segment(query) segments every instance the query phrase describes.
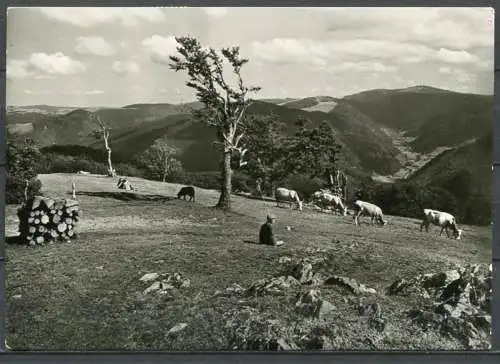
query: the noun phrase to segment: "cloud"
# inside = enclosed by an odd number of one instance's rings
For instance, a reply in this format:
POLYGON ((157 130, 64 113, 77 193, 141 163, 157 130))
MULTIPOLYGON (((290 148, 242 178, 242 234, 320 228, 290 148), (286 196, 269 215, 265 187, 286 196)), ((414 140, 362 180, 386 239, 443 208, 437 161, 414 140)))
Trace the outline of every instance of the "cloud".
POLYGON ((85 95, 97 95, 104 94, 105 92, 101 90, 94 89, 94 90, 87 91, 86 90, 85 95))
POLYGON ((141 70, 138 64, 132 61, 114 61, 112 67, 115 73, 119 74, 138 73, 141 71, 141 70))
POLYGON ((81 55, 104 56, 110 56, 116 53, 115 48, 106 41, 103 37, 94 36, 92 37, 80 37, 77 39, 77 43, 74 49, 76 53, 81 55))
POLYGON ((380 62, 374 61, 365 61, 361 62, 344 62, 338 65, 331 68, 331 71, 338 72, 350 71, 361 72, 384 73, 396 73, 398 70, 398 68, 394 66, 386 66, 380 62))
POLYGON ((39 53, 35 53, 31 54, 29 61, 29 65, 45 73, 53 75, 68 75, 81 73, 86 71, 86 66, 81 62, 72 59, 61 52, 58 52, 53 54, 39 53))
POLYGON ((460 68, 443 66, 438 69, 438 73, 446 75, 453 77, 453 79, 461 83, 466 83, 470 82, 475 81, 476 77, 475 75, 468 72, 460 68))
POLYGON ((178 44, 174 36, 163 37, 158 35, 153 35, 152 37, 144 39, 141 44, 147 51, 154 62, 164 64, 168 64, 169 60, 169 56, 177 53, 177 48, 178 44))
POLYGON ((100 25, 115 23, 120 23, 126 27, 132 27, 137 25, 141 22, 158 23, 165 21, 165 16, 161 9, 150 7, 133 8, 121 7, 48 7, 38 9, 44 16, 52 20, 62 23, 70 24, 78 27, 87 28, 100 25))
POLYGON ((27 61, 17 60, 9 60, 6 67, 7 79, 13 80, 16 79, 22 79, 27 78, 33 76, 34 73, 28 69, 28 63, 27 61))
POLYGON ((339 62, 356 62, 370 60, 379 60, 383 59, 401 63, 418 63, 426 61, 438 61, 457 64, 474 63, 479 61, 478 57, 463 50, 457 51, 444 48, 436 50, 421 44, 401 43, 382 40, 356 39, 346 40, 323 41, 303 38, 299 39, 291 38, 275 38, 264 42, 254 41, 252 45, 253 59, 275 63, 294 64, 307 64, 313 67, 318 67, 330 65, 337 67, 339 62))
POLYGON ((471 63, 475 63, 479 62, 478 57, 463 50, 459 51, 454 51, 442 48, 437 52, 437 58, 442 61, 445 62, 459 64, 471 63))
POLYGON ((205 13, 211 17, 218 19, 221 18, 225 17, 227 14, 229 9, 225 7, 205 7, 201 8, 205 11, 205 13))
POLYGON ((323 9, 322 19, 326 19, 330 25, 326 27, 332 36, 340 38, 357 38, 385 40, 416 43, 435 48, 444 47, 458 49, 470 49, 476 47, 492 47, 494 43, 494 24, 493 20, 494 14, 491 8, 454 8, 450 7, 406 8, 373 8, 343 8, 323 9))
POLYGON ((33 77, 39 79, 50 78, 55 75, 71 75, 85 72, 87 69, 83 63, 72 59, 61 52, 58 52, 53 54, 39 53, 32 53, 27 60, 9 60, 7 67, 7 77, 11 79, 20 79, 33 77))

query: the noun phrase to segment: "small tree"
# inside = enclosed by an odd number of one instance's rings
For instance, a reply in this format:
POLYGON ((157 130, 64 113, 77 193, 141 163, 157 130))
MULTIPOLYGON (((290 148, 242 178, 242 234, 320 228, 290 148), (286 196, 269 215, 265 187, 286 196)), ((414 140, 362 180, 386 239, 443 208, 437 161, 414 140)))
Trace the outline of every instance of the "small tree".
POLYGON ((232 174, 231 161, 234 150, 244 155, 245 150, 238 146, 243 135, 238 131, 246 110, 251 102, 249 93, 259 91, 260 87, 248 87, 244 85, 241 74, 241 68, 249 61, 240 56, 238 47, 222 48, 219 55, 214 49, 203 47, 196 38, 189 37, 175 37, 178 44, 177 50, 180 56, 170 56, 170 67, 175 71, 186 71, 190 80, 185 84, 196 91, 196 97, 205 106, 200 110, 194 112, 194 117, 217 129, 218 144, 222 146, 223 161, 221 194, 216 207, 226 210, 230 209, 231 182, 232 174), (231 86, 224 73, 224 67, 228 62, 236 79, 236 86, 231 86))
POLYGON ((249 117, 245 124, 245 135, 243 138, 244 145, 249 149, 248 160, 245 170, 256 182, 258 186, 257 190, 262 187, 269 192, 273 192, 276 181, 283 179, 287 173, 285 166, 286 152, 286 139, 284 135, 285 124, 281 122, 275 114, 271 114, 267 116, 253 115, 249 117))
POLYGON ((308 120, 301 118, 296 122, 299 128, 290 142, 288 161, 288 171, 295 173, 301 173, 307 175, 311 178, 321 177, 325 179, 328 184, 331 184, 337 167, 337 158, 341 150, 341 146, 337 140, 333 129, 327 122, 323 122, 317 128, 307 128, 308 120))
POLYGON ((140 161, 147 169, 152 178, 160 180, 164 182, 171 179, 174 175, 182 170, 182 165, 175 157, 176 149, 168 145, 166 141, 162 139, 157 139, 151 147, 146 150, 140 157, 140 161))
POLYGON ((111 129, 107 123, 103 122, 100 117, 91 112, 90 117, 90 122, 98 125, 99 129, 93 131, 93 135, 98 139, 102 138, 104 142, 105 148, 107 152, 108 176, 112 177, 116 177, 116 172, 114 168, 113 168, 111 156, 112 152, 109 141, 111 129))
POLYGON ((42 186, 40 180, 36 179, 38 172, 39 164, 41 156, 40 151, 32 139, 28 138, 24 138, 10 134, 7 134, 7 167, 6 190, 6 202, 10 204, 15 204, 22 203, 26 198, 30 198, 39 193, 42 186))

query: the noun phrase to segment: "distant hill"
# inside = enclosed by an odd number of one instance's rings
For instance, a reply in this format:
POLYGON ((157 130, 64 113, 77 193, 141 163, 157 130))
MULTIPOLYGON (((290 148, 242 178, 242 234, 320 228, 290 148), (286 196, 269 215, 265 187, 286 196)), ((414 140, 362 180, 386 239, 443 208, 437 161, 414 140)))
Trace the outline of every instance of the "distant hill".
POLYGON ((398 90, 371 90, 344 97, 342 100, 347 102, 368 116, 375 122, 383 126, 402 131, 406 131, 408 135, 416 138, 412 145, 415 151, 422 152, 429 152, 440 146, 454 146, 476 137, 481 137, 492 130, 492 114, 493 96, 468 94, 460 93, 423 86, 419 86, 398 90))
MULTIPOLYGON (((452 170, 462 169, 457 160, 471 158, 461 154, 479 147, 492 132, 492 96, 465 94, 423 86, 395 90, 371 90, 340 98, 325 96, 314 96, 301 99, 283 98, 257 100, 248 110, 249 114, 267 115, 274 112, 287 126, 287 134, 291 135, 296 130, 295 122, 300 116, 309 119, 314 127, 325 120, 334 128, 343 147, 342 162, 346 169, 369 175, 375 175, 381 180, 390 181, 393 175, 402 176, 414 172, 412 178, 429 183, 442 183, 446 163, 442 162, 447 154, 451 159, 452 170), (430 159, 430 163, 420 170, 422 163, 410 162, 430 159), (439 150, 447 148, 453 151, 435 157, 439 150)), ((89 112, 94 111, 112 127, 111 142, 115 153, 131 158, 148 148, 156 139, 166 137, 179 151, 179 157, 187 169, 193 171, 215 170, 219 168, 219 152, 213 148, 215 132, 203 124, 191 121, 190 110, 202 107, 198 101, 182 104, 133 104, 122 107, 92 109, 39 105, 7 108, 7 127, 11 132, 30 136, 43 146, 74 145, 102 149, 102 141, 90 136, 90 132, 97 127, 89 123, 89 112)), ((490 164, 491 154, 486 151, 474 157, 484 164, 490 164)))

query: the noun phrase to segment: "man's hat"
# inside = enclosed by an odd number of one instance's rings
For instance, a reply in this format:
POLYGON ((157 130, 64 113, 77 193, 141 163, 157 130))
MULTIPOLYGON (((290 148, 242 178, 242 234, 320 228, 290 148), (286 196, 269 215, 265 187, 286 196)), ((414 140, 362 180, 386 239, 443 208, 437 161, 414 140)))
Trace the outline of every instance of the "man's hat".
POLYGON ((267 220, 275 220, 276 218, 277 217, 273 214, 268 214, 267 216, 267 220))

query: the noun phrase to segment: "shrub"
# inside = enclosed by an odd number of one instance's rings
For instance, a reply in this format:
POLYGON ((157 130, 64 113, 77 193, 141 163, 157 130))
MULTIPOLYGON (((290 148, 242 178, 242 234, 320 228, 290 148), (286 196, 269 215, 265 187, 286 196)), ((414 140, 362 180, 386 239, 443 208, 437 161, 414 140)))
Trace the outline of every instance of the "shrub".
POLYGON ((41 182, 36 179, 38 172, 40 153, 32 139, 9 135, 7 142, 7 167, 6 190, 6 203, 11 204, 16 204, 24 202, 24 193, 27 179, 28 183, 28 198, 41 193, 40 191, 42 186, 41 182))

